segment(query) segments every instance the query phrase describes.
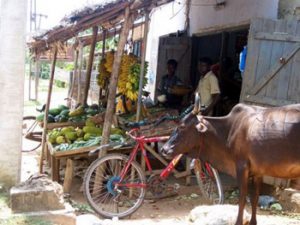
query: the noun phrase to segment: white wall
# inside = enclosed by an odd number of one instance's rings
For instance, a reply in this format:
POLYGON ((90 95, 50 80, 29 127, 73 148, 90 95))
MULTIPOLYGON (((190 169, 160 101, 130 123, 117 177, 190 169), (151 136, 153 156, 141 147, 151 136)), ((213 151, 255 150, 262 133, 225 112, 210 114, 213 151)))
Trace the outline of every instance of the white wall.
POLYGON ((279 18, 284 19, 293 19, 295 18, 299 20, 300 18, 300 0, 279 0, 279 18))
POLYGON ((217 29, 224 28, 232 26, 236 26, 240 24, 245 24, 249 22, 251 18, 260 17, 276 19, 278 12, 278 0, 226 0, 226 6, 217 10, 211 5, 217 1, 215 0, 191 0, 191 7, 190 16, 191 20, 190 31, 191 34, 196 34, 208 31, 212 29, 212 28, 217 29))
POLYGON ((11 186, 19 182, 21 161, 21 141, 23 105, 25 62, 25 40, 26 18, 26 13, 27 1, 13 0, 1 0, 0 5, 0 38, 1 36, 0 50, 0 113, 0 185, 11 186))
POLYGON ((148 40, 146 54, 146 59, 149 63, 148 76, 148 84, 146 89, 152 93, 154 93, 155 82, 157 63, 158 49, 159 41, 159 37, 167 34, 176 32, 184 29, 185 21, 185 0, 175 0, 177 1, 162 6, 155 9, 150 16, 151 21, 149 27, 148 40), (179 1, 182 4, 178 4, 179 1))

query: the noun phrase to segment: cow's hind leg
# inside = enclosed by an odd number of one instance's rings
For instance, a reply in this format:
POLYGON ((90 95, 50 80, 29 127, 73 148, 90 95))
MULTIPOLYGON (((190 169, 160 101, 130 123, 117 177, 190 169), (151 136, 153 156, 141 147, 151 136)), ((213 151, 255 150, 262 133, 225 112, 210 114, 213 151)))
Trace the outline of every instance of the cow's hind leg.
POLYGON ((251 192, 251 198, 252 214, 251 218, 250 223, 249 225, 255 225, 257 224, 256 215, 257 210, 257 206, 260 190, 261 185, 262 181, 262 177, 253 177, 253 192, 251 192))
POLYGON ((245 161, 239 162, 237 164, 236 170, 237 174, 237 180, 239 188, 240 195, 239 198, 239 208, 237 220, 235 225, 243 225, 243 213, 246 201, 246 197, 248 189, 248 185, 249 169, 248 163, 245 161))

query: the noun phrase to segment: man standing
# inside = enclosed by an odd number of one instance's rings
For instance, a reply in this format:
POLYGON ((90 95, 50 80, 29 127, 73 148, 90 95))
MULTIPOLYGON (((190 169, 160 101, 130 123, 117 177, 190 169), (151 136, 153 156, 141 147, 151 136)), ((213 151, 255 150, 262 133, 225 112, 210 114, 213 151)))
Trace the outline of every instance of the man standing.
POLYGON ((160 91, 161 96, 158 97, 158 100, 163 103, 164 103, 165 106, 173 108, 179 108, 183 97, 172 94, 172 90, 171 90, 174 86, 181 85, 182 85, 182 83, 180 79, 175 75, 177 67, 177 61, 173 59, 169 59, 167 63, 167 74, 163 76, 161 80, 158 89, 159 93, 160 91))
POLYGON ((198 71, 200 74, 200 78, 196 91, 200 96, 201 100, 201 106, 205 106, 202 112, 202 115, 205 115, 212 116, 214 107, 216 105, 220 98, 220 90, 218 80, 216 76, 211 70, 212 60, 206 57, 204 57, 199 60, 198 65, 198 71))

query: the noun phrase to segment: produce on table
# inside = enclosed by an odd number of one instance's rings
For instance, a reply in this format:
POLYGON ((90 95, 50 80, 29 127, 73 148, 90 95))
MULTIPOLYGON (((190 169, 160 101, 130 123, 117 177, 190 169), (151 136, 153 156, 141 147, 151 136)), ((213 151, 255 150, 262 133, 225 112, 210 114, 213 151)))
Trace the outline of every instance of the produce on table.
MULTIPOLYGON (((61 105, 56 108, 49 109, 48 120, 49 123, 58 122, 56 123, 69 122, 67 121, 76 122, 82 122, 86 120, 88 118, 94 116, 99 113, 98 105, 96 104, 92 104, 94 105, 84 107, 80 106, 74 110, 70 111, 70 110, 67 106, 61 105)), ((43 122, 44 118, 44 112, 36 117, 37 122, 43 122)))
MULTIPOLYGON (((98 145, 101 143, 102 137, 98 136, 99 137, 92 137, 87 141, 75 141, 74 143, 70 144, 68 144, 64 143, 55 147, 55 150, 58 151, 64 151, 76 149, 84 147, 90 147, 98 145)), ((120 144, 124 142, 124 137, 120 135, 116 134, 112 134, 114 135, 110 135, 110 142, 116 143, 120 143, 120 144)))
POLYGON ((80 106, 74 110, 69 112, 69 117, 72 117, 79 116, 83 115, 85 111, 84 112, 84 107, 82 106, 80 106))
MULTIPOLYGON (((48 132, 48 140, 51 144, 55 146, 54 148, 58 151, 63 150, 68 150, 75 149, 81 147, 87 147, 99 144, 101 142, 102 128, 95 125, 91 119, 87 119, 85 125, 82 129, 77 127, 71 126, 60 128, 56 128, 48 132)), ((117 128, 112 128, 111 131, 112 135, 111 136, 111 141, 116 142, 121 142, 123 139, 124 132, 117 128)))

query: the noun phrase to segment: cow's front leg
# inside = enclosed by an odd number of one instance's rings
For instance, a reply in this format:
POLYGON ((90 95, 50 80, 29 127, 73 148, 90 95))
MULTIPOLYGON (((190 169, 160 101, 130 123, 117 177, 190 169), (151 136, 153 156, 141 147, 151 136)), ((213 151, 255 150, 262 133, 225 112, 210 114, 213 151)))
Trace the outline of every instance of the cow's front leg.
POLYGON ((239 208, 237 220, 235 225, 243 225, 243 213, 246 201, 246 197, 248 188, 249 167, 248 163, 245 161, 241 161, 237 163, 236 171, 237 175, 237 180, 239 188, 240 195, 239 198, 239 208))
POLYGON ((255 225, 257 224, 256 215, 257 210, 257 206, 260 190, 261 185, 262 181, 262 177, 253 177, 253 187, 254 189, 252 193, 251 194, 251 199, 252 213, 250 223, 249 225, 255 225))

